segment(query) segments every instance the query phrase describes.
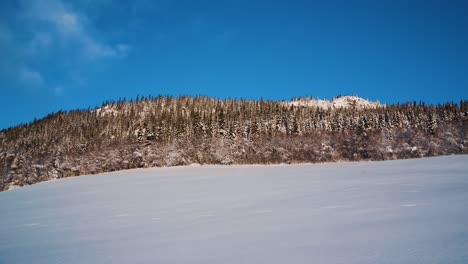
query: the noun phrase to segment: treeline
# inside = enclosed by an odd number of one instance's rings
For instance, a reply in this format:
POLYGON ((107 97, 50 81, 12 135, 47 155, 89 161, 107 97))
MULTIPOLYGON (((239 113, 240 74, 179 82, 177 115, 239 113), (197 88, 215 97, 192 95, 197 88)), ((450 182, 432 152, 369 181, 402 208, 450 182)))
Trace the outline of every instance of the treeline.
POLYGON ((206 97, 143 97, 128 101, 107 101, 99 108, 55 113, 29 124, 0 131, 0 163, 3 168, 0 172, 0 190, 55 178, 139 167, 168 166, 194 163, 211 164, 317 162, 347 160, 378 160, 448 154, 467 153, 468 101, 434 106, 421 103, 409 103, 370 108, 361 108, 356 106, 334 109, 291 105, 287 102, 242 100, 229 99, 223 100, 206 97))

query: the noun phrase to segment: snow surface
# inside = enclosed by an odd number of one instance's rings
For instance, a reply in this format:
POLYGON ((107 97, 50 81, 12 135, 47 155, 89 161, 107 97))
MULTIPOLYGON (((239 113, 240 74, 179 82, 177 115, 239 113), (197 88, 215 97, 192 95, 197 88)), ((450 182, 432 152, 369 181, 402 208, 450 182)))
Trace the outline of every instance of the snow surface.
POLYGON ((0 193, 0 263, 328 263, 468 263, 468 155, 394 161, 305 165, 239 166, 194 166, 123 171, 99 175, 57 180, 0 193))

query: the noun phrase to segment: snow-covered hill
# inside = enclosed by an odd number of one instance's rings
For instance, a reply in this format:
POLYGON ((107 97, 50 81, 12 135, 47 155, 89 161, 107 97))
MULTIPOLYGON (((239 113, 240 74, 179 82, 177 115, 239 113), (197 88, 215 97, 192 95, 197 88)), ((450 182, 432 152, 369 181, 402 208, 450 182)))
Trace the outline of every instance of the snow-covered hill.
POLYGON ((452 154, 468 154, 468 135, 465 131, 468 123, 468 101, 462 101, 458 104, 431 105, 410 103, 378 107, 378 103, 351 96, 338 97, 330 102, 317 100, 301 99, 290 101, 221 99, 206 97, 192 97, 151 96, 130 100, 106 101, 101 108, 52 113, 45 118, 22 126, 0 131, 0 191, 54 179, 127 169, 187 165, 194 163, 207 164, 266 164, 399 159, 452 154), (314 105, 331 110, 322 110, 314 105), (311 106, 292 106, 291 104, 311 106))
POLYGON ((304 98, 299 99, 288 102, 285 104, 297 106, 317 107, 325 109, 332 109, 343 108, 354 107, 358 109, 369 108, 374 108, 382 106, 378 101, 374 102, 355 96, 342 96, 335 98, 331 101, 327 100, 304 98))
POLYGON ((0 263, 278 263, 468 263, 468 155, 394 161, 305 165, 247 166, 194 166, 132 170, 58 180, 0 193, 0 263))

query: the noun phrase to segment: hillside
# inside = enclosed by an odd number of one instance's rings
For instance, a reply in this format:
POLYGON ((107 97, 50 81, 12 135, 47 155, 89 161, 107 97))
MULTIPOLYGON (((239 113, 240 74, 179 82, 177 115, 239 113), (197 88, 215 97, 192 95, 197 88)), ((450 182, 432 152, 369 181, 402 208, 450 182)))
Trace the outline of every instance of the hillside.
POLYGON ((439 155, 468 153, 468 101, 434 106, 414 103, 383 105, 353 96, 338 97, 330 101, 303 98, 287 101, 222 100, 206 97, 159 97, 138 98, 130 101, 106 102, 99 108, 55 113, 31 123, 0 131, 0 190, 6 190, 47 180, 87 174, 93 174, 124 169, 199 164, 263 164, 399 159, 439 155))
POLYGON ((379 263, 468 263, 468 155, 461 155, 393 161, 331 164, 252 166, 191 166, 120 171, 98 175, 57 180, 0 193, 0 263, 70 263, 204 263, 322 263, 374 264, 379 263))

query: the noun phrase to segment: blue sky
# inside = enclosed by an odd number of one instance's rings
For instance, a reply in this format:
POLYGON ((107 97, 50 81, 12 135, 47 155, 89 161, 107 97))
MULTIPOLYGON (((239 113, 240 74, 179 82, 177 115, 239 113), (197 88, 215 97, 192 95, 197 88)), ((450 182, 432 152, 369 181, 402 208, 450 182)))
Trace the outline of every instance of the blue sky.
POLYGON ((414 100, 435 103, 468 99, 468 1, 268 1, 220 0, 216 1, 142 0, 127 1, 97 0, 68 1, 64 0, 2 0, 0 6, 0 129, 31 121, 35 117, 40 118, 53 111, 95 107, 107 99, 134 98, 138 95, 205 95, 219 97, 281 99, 308 95, 320 98, 329 98, 341 94, 356 94, 362 97, 387 103, 404 102, 414 100))

